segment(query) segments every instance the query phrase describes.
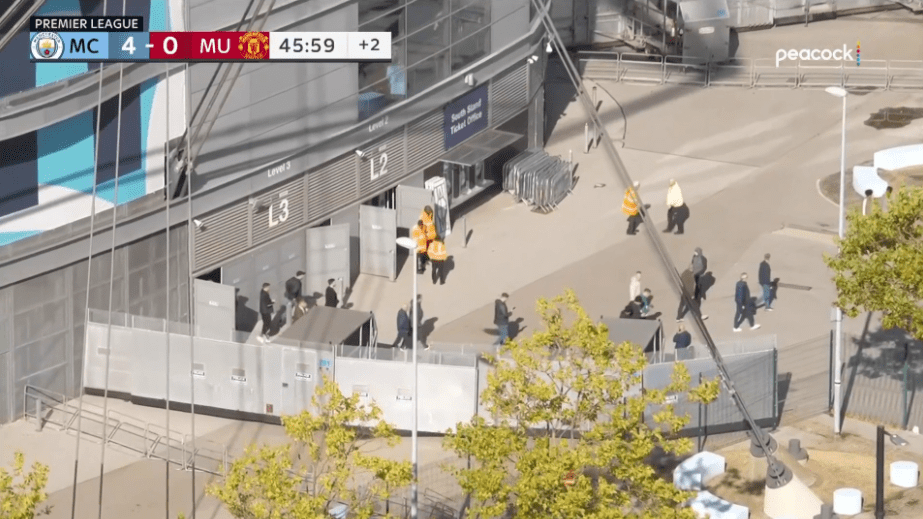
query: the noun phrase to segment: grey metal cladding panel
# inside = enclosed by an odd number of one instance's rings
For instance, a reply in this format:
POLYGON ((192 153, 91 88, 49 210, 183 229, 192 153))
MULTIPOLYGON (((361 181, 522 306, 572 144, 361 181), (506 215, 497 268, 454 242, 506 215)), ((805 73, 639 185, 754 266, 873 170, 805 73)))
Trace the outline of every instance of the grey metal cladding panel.
POLYGON ((444 152, 443 114, 441 110, 437 110, 418 121, 408 125, 407 129, 408 171, 414 172, 431 164, 444 152))
POLYGON ((12 348, 11 332, 12 325, 11 316, 5 313, 0 315, 0 354, 10 351, 12 348))
POLYGON ((66 299, 58 299, 39 306, 24 310, 15 314, 14 337, 14 345, 18 346, 53 334, 61 329, 66 320, 66 299))
POLYGON ((130 273, 128 277, 129 295, 129 301, 133 301, 151 296, 153 294, 162 293, 167 285, 166 270, 166 261, 164 260, 144 268, 135 270, 130 273))
POLYGON ((10 409, 12 406, 12 396, 9 381, 9 353, 0 353, 0 424, 11 422, 10 409))
POLYGON ((225 259, 247 249, 248 245, 248 233, 247 229, 249 205, 247 201, 242 201, 234 205, 202 217, 203 226, 195 230, 193 234, 195 270, 216 264, 225 259))
POLYGON ((490 118, 491 124, 498 124, 519 113, 526 105, 528 100, 527 83, 527 65, 523 65, 511 71, 502 77, 491 82, 490 89, 490 118))
POLYGON ((19 380, 53 366, 67 362, 66 351, 68 330, 66 330, 15 349, 13 353, 13 360, 15 371, 15 378, 19 380))
POLYGON ((63 270, 48 273, 34 278, 29 279, 14 285, 14 299, 16 303, 16 308, 21 309, 33 307, 42 304, 51 300, 63 297, 66 289, 65 284, 66 279, 63 270))
POLYGON ((359 166, 360 199, 364 200, 368 197, 374 195, 377 191, 402 179, 407 175, 406 163, 404 149, 404 132, 402 128, 374 145, 362 149, 370 159, 360 161, 359 166), (376 175, 380 175, 375 179, 371 178, 373 160, 376 175), (382 155, 386 155, 387 159, 382 161, 382 155))
POLYGON ((303 176, 256 197, 257 203, 255 209, 263 206, 267 209, 252 212, 252 220, 253 244, 259 244, 284 234, 303 224, 304 220, 304 203, 305 202, 303 176), (280 221, 284 215, 286 221, 280 221), (283 199, 285 204, 284 209, 282 205, 283 199), (272 223, 269 221, 272 216, 272 223), (270 206, 272 210, 270 215, 270 206))
POLYGON ((309 204, 307 209, 309 221, 312 221, 350 204, 358 198, 356 171, 358 158, 353 154, 349 154, 317 171, 309 172, 307 176, 307 185, 309 204))

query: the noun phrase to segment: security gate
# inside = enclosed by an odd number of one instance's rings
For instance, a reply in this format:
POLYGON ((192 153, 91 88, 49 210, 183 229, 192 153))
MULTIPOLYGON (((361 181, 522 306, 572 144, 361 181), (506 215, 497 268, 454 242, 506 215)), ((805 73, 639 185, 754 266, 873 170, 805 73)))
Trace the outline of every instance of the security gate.
POLYGON ((339 298, 343 300, 343 292, 351 284, 350 265, 350 247, 349 224, 330 225, 308 229, 306 234, 307 267, 302 291, 307 298, 317 294, 324 294, 330 278, 335 279, 339 298))
POLYGON ((396 210, 364 205, 360 205, 360 273, 386 277, 393 281, 396 276, 396 262, 397 214, 396 210))
POLYGON ((402 228, 410 229, 416 224, 424 207, 428 205, 434 208, 434 196, 431 190, 423 188, 401 185, 397 185, 397 225, 402 228))

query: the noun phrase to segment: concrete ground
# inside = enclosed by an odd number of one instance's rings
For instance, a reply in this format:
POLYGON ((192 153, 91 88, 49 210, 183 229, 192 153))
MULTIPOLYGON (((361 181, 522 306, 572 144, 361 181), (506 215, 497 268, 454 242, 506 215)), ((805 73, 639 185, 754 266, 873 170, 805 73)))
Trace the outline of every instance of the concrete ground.
MULTIPOLYGON (((708 328, 715 340, 770 334, 778 336, 780 368, 807 379, 826 369, 826 343, 815 341, 829 334, 833 289, 821 255, 836 252, 826 230, 837 229, 837 208, 818 194, 817 180, 839 169, 841 103, 818 90, 766 90, 626 85, 600 81, 601 112, 612 138, 626 138, 618 152, 633 178, 642 182, 641 197, 648 205, 658 234, 664 225, 666 182, 675 177, 692 212, 685 235, 661 234, 674 264, 681 271, 688 265, 694 247, 702 247, 716 281, 703 306, 708 328), (780 289, 774 313, 758 312, 759 331, 731 332, 733 286, 742 271, 751 273, 751 291, 758 296, 755 278, 758 264, 766 252, 772 253, 773 276, 788 284, 808 286, 810 290, 780 289), (818 230, 814 233, 794 230, 791 226, 818 230)), ((421 277, 422 304, 430 342, 491 344, 493 301, 502 292, 507 292, 521 333, 528 335, 540 326, 533 307, 537 298, 558 295, 567 287, 574 289, 591 315, 616 316, 626 302, 629 278, 637 269, 643 272, 642 284, 654 291, 654 313, 661 312, 668 338, 675 332, 674 312, 679 302, 645 233, 627 237, 620 207, 625 187, 618 182, 602 148, 582 154, 584 115, 580 104, 559 99, 555 104, 567 107, 555 123, 546 149, 553 155, 573 154, 580 182, 555 212, 543 216, 499 193, 466 214, 471 240, 464 248, 457 228, 446 245, 456 264, 444 286, 432 286, 427 276, 421 277)), ((740 53, 767 58, 797 35, 807 43, 862 38, 863 57, 923 58, 923 24, 903 12, 888 12, 740 35, 740 53)), ((163 517, 165 462, 143 461, 115 449, 106 449, 103 518, 163 517)), ((49 488, 52 517, 70 517, 75 437, 48 428, 37 434, 33 425, 21 422, 0 428, 0 464, 8 464, 15 449, 24 449, 29 463, 37 460, 52 466, 49 488)), ((923 106, 923 93, 873 92, 849 97, 847 164, 863 163, 878 149, 920 142, 923 119, 898 129, 875 130, 862 123, 874 112, 891 106, 923 106)), ((397 281, 361 275, 350 297, 355 309, 376 311, 382 341, 395 338, 395 311, 411 297, 412 265, 405 264, 397 281)), ((279 426, 225 421, 196 416, 196 437, 227 445, 232 456, 250 442, 280 441, 283 436, 279 426)), ((229 517, 214 500, 201 495, 207 477, 198 474, 194 491, 189 473, 170 469, 170 516, 192 510, 195 498, 197 517, 229 517)), ((83 440, 78 471, 77 518, 98 513, 100 446, 83 440)), ((421 466, 432 467, 447 458, 437 437, 421 441, 421 466)), ((126 406, 125 412, 163 426, 165 411, 126 406)), ((429 468, 422 484, 451 494, 452 483, 429 468)), ((173 413, 171 428, 191 433, 189 414, 173 413)), ((408 457, 408 441, 387 455, 408 457)), ((858 335, 863 323, 847 322, 847 331, 858 335)))

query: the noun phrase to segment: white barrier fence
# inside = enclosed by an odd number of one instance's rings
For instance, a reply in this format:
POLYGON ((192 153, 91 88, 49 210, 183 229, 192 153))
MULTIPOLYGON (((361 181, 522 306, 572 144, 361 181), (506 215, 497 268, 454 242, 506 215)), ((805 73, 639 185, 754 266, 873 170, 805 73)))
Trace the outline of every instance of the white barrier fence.
POLYGON ((822 65, 815 61, 785 62, 776 67, 775 58, 737 58, 721 63, 711 63, 699 58, 676 56, 664 56, 633 53, 618 53, 585 51, 579 53, 580 70, 585 79, 610 80, 629 83, 676 84, 711 86, 810 88, 840 87, 889 90, 923 90, 923 60, 863 60, 860 65, 843 61, 833 65, 822 65))

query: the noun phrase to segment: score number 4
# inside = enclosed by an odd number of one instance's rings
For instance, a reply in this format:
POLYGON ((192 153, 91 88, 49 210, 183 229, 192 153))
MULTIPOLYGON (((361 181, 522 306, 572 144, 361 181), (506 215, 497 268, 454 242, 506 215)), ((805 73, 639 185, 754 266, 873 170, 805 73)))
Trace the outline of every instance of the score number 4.
POLYGON ((382 153, 377 157, 372 157, 370 161, 371 174, 370 176, 373 181, 387 174, 387 164, 388 158, 387 153, 382 153), (378 168, 376 172, 376 159, 378 162, 378 168))

